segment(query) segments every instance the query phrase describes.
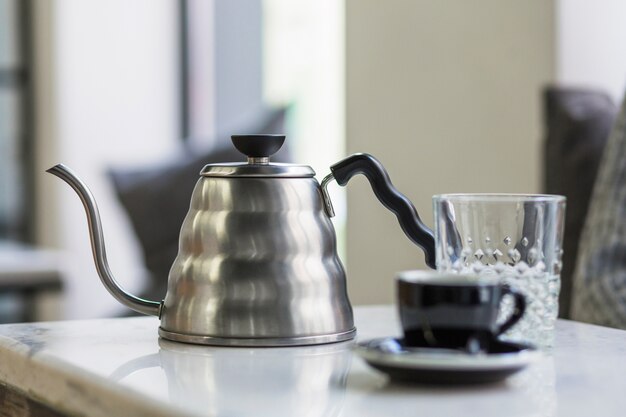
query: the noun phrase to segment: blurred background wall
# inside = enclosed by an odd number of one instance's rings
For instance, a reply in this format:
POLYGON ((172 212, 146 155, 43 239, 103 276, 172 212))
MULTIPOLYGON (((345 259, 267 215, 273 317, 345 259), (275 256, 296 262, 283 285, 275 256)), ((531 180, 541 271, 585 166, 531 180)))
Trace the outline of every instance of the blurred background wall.
MULTIPOLYGON (((347 72, 347 152, 366 151, 377 156, 387 168, 395 185, 411 199, 427 225, 432 225, 431 195, 441 193, 468 192, 498 192, 531 193, 539 191, 541 130, 541 88, 555 79, 555 16, 553 3, 542 1, 513 2, 493 0, 477 3, 458 1, 396 1, 384 2, 355 0, 347 2, 346 62, 347 72)), ((348 258, 351 296, 359 302, 391 302, 393 298, 393 275, 398 270, 425 268, 423 253, 404 237, 393 215, 376 202, 365 181, 361 178, 348 188, 348 258)))
MULTIPOLYGON (((75 169, 91 187, 100 204, 112 271, 129 291, 138 291, 147 283, 140 245, 106 175, 107 168, 152 166, 179 156, 183 147, 209 148, 224 143, 226 135, 245 127, 266 106, 287 108, 286 130, 295 162, 312 164, 321 180, 332 163, 351 152, 371 152, 385 164, 396 186, 414 202, 425 223, 432 224, 431 195, 446 192, 540 192, 542 124, 542 88, 548 83, 593 87, 608 91, 616 102, 621 99, 626 79, 626 59, 624 51, 626 4, 618 0, 603 0, 591 3, 584 0, 479 1, 391 0, 302 1, 278 0, 54 0, 30 0, 33 18, 35 164, 33 170, 36 232, 31 244, 60 250, 66 284, 62 316, 68 318, 107 316, 123 311, 99 283, 92 263, 85 218, 79 200, 67 186, 42 171, 61 161, 75 169)), ((331 185, 338 215, 334 220, 348 272, 349 293, 354 304, 391 302, 394 273, 402 269, 424 268, 423 253, 406 239, 392 214, 377 202, 364 178, 354 178, 346 191, 331 185)))
MULTIPOLYGON (((543 127, 541 90, 550 83, 568 86, 596 88, 607 92, 619 103, 626 87, 626 56, 623 52, 623 42, 626 38, 626 3, 618 0, 605 0, 591 3, 583 0, 537 1, 518 2, 487 0, 477 2, 449 1, 443 2, 394 0, 386 2, 348 0, 346 11, 346 110, 346 139, 348 152, 367 151, 377 156, 388 169, 394 184, 413 201, 424 222, 432 226, 431 196, 440 193, 465 192, 541 193, 543 127)), ((396 271, 425 267, 423 253, 404 237, 393 215, 377 203, 365 180, 361 177, 348 187, 348 244, 349 292, 355 303, 377 303, 393 301, 393 277, 396 271)))
POLYGON ((626 15, 626 2, 619 0, 602 0, 594 3, 583 0, 556 0, 556 7, 556 70, 556 78, 562 85, 573 85, 594 88, 607 92, 617 104, 622 101, 626 85, 626 56, 623 52, 623 46, 626 39, 626 26, 624 22, 626 15))
POLYGON ((144 281, 140 252, 129 222, 113 194, 112 187, 105 174, 110 165, 141 165, 161 160, 176 149, 179 121, 177 15, 176 2, 143 0, 128 2, 123 0, 103 1, 58 0, 35 2, 36 52, 39 60, 37 67, 37 162, 36 166, 38 243, 62 250, 66 299, 62 311, 65 317, 94 317, 112 314, 120 309, 101 284, 95 273, 88 239, 86 218, 81 204, 71 189, 44 171, 56 163, 63 162, 76 171, 92 189, 98 201, 108 244, 107 251, 111 267, 119 281, 130 291, 138 291, 144 281))

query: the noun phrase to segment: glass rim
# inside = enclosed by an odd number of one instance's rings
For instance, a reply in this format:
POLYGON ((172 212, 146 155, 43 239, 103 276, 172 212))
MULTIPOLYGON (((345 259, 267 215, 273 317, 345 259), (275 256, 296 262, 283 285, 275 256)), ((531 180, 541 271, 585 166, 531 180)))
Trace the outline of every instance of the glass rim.
POLYGON ((438 202, 448 201, 457 202, 475 202, 484 203, 495 202, 499 203, 514 202, 537 202, 558 203, 566 201, 566 197, 561 195, 546 194, 502 193, 451 193, 449 194, 437 194, 432 197, 433 201, 438 202))

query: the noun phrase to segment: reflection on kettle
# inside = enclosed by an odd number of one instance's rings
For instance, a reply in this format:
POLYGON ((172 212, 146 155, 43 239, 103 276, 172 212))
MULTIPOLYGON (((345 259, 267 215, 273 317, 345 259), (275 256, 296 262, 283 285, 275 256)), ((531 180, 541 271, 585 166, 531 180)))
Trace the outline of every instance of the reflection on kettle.
POLYGON ((161 317, 160 336, 170 340, 201 344, 231 346, 286 346, 319 344, 349 340, 355 336, 352 308, 348 299, 345 272, 336 250, 336 235, 330 219, 334 213, 326 188, 333 179, 344 187, 355 174, 362 174, 368 179, 377 198, 396 215, 405 234, 425 251, 428 266, 435 267, 434 233, 422 224, 412 203, 394 188, 382 164, 368 154, 355 154, 333 165, 320 185, 314 177, 315 173, 311 167, 304 165, 270 163, 270 156, 280 149, 286 137, 278 135, 243 135, 232 137, 234 146, 247 156, 247 162, 211 164, 205 166, 193 192, 189 211, 182 225, 178 254, 169 274, 167 294, 162 302, 141 299, 124 291, 117 283, 108 267, 100 218, 95 200, 86 185, 67 167, 60 164, 47 170, 69 184, 81 198, 87 214, 96 269, 107 290, 120 302, 135 311, 161 317))
POLYGON ((306 347, 269 349, 265 348, 213 348, 176 343, 160 339, 158 353, 137 358, 126 363, 115 370, 110 378, 120 380, 135 372, 152 367, 161 367, 166 375, 170 402, 187 410, 203 410, 209 415, 257 415, 270 408, 275 416, 339 416, 342 407, 351 360, 351 342, 306 347))

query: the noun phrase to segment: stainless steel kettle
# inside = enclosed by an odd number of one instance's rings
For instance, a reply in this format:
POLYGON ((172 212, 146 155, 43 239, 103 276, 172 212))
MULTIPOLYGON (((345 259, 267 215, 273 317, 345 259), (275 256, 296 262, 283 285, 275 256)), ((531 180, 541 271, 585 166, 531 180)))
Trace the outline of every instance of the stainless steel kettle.
POLYGON ((347 295, 345 272, 336 251, 336 236, 330 219, 334 213, 326 188, 333 179, 344 186, 353 175, 360 173, 366 175, 378 199, 396 214, 405 233, 426 251, 428 264, 434 268, 434 241, 432 232, 422 224, 412 204, 393 187, 385 170, 375 158, 366 154, 354 154, 331 167, 331 173, 319 184, 314 177, 315 173, 308 165, 270 163, 270 156, 279 150, 286 137, 279 135, 237 135, 232 137, 234 146, 248 157, 246 163, 209 164, 203 168, 192 195, 190 208, 181 228, 178 254, 169 273, 167 294, 162 302, 145 300, 129 294, 119 286, 108 267, 100 218, 96 202, 88 188, 70 169, 60 163, 47 171, 66 181, 81 198, 88 218, 92 249, 97 271, 105 287, 118 301, 137 312, 161 317, 160 336, 175 341, 212 345, 243 346, 282 346, 317 344, 349 340, 355 336, 352 309, 347 295))

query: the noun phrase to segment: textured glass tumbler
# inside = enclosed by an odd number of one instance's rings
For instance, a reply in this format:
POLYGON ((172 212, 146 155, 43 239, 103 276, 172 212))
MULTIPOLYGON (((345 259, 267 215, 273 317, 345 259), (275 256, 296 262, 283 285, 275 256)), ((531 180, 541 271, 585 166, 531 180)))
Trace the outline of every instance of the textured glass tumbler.
MULTIPOLYGON (((437 270, 446 272, 473 273, 484 276, 496 276, 526 297, 527 305, 524 317, 504 335, 505 339, 532 343, 542 348, 553 346, 555 322, 558 314, 558 297, 560 289, 560 273, 562 266, 562 244, 565 210, 565 197, 552 195, 478 194, 448 194, 434 196, 435 232, 437 270)), ((506 300, 502 305, 500 321, 512 314, 512 300, 506 300)))

